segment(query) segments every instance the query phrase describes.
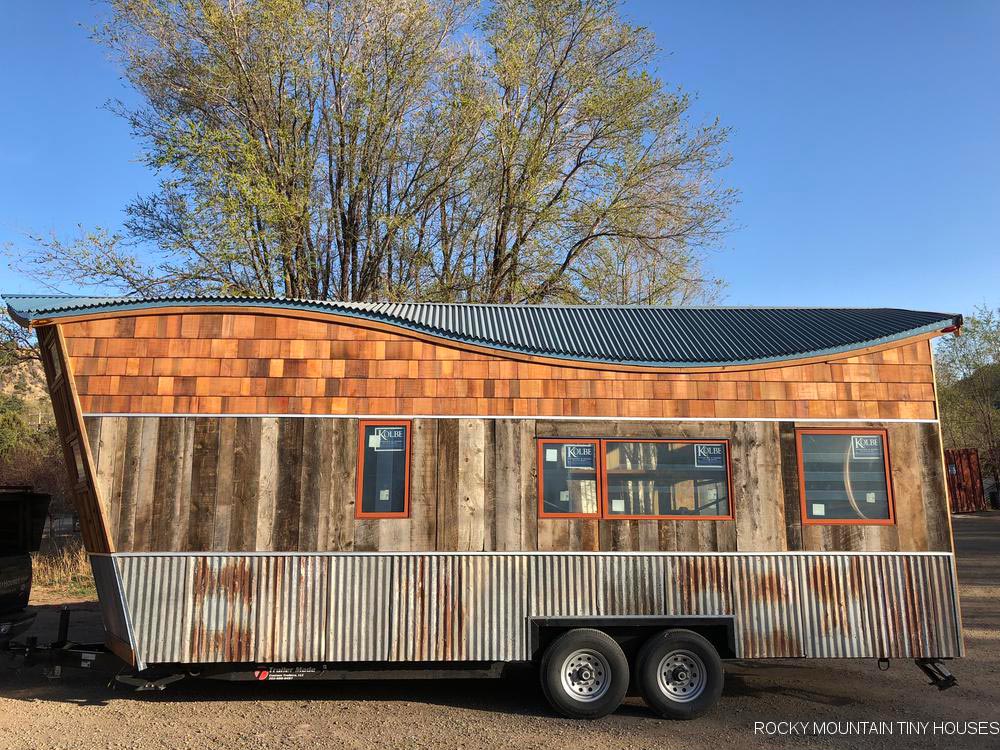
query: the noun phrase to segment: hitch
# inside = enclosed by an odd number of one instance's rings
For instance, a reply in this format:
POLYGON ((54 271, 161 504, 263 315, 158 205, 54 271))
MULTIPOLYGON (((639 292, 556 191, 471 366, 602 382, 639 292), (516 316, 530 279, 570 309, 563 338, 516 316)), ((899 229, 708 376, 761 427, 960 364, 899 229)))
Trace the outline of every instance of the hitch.
POLYGON ((942 691, 957 685, 957 681, 953 674, 946 668, 941 660, 930 658, 915 659, 916 666, 931 680, 929 684, 935 686, 942 691))
POLYGON ((122 674, 116 675, 115 679, 118 683, 129 686, 134 688, 136 692, 163 691, 168 685, 183 679, 187 676, 182 673, 172 673, 159 678, 145 677, 138 675, 130 675, 122 674))

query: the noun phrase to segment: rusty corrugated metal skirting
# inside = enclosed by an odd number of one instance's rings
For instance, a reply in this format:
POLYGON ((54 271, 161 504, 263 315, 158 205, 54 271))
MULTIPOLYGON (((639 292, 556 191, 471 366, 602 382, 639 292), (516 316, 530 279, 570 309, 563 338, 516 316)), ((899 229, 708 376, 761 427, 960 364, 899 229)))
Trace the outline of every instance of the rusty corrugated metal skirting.
MULTIPOLYGON (((109 560, 117 562, 125 599, 122 611, 129 614, 140 663, 430 661, 513 661, 530 659, 529 622, 532 617, 655 615, 734 615, 739 658, 795 657, 950 657, 962 655, 952 555, 946 554, 847 554, 498 553, 138 554, 95 556, 95 573, 109 560)), ((101 586, 102 601, 114 592, 101 586)))

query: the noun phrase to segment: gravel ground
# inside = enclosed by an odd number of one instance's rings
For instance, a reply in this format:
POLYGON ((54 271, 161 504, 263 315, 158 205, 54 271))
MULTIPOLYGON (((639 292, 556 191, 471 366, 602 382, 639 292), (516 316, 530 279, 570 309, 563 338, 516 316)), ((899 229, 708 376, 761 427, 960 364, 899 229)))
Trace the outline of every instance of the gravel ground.
MULTIPOLYGON (((960 722, 959 731, 968 731, 966 722, 1000 722, 1000 515, 999 511, 954 519, 968 658, 951 664, 961 684, 945 693, 932 689, 911 662, 895 662, 887 673, 879 673, 873 661, 791 661, 729 664, 724 698, 711 714, 693 722, 668 722, 653 718, 638 699, 630 699, 614 716, 593 723, 559 719, 548 710, 533 674, 526 671, 501 680, 358 683, 237 683, 185 681, 155 695, 113 690, 95 673, 75 673, 50 683, 37 667, 15 672, 0 662, 0 748, 197 748, 201 750, 283 747, 362 748, 560 748, 565 747, 642 748, 795 747, 825 748, 882 747, 1000 748, 1000 735, 953 734, 950 724, 934 734, 933 722, 960 722), (894 733, 865 737, 813 733, 769 735, 755 732, 755 722, 892 722, 894 733), (897 722, 932 722, 926 734, 905 733, 897 722)), ((34 631, 42 640, 54 637, 58 604, 44 603, 34 631)), ((79 621, 90 633, 74 629, 76 638, 101 638, 94 604, 83 603, 79 621)))

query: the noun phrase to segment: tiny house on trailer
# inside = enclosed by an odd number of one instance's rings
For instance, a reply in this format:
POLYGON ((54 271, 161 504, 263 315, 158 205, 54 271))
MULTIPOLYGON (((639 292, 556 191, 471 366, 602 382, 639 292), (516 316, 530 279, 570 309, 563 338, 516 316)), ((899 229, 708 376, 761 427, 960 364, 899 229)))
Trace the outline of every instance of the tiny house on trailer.
POLYGON ((865 657, 914 659, 938 683, 948 676, 940 661, 963 653, 930 339, 962 325, 957 315, 890 309, 689 308, 346 303, 223 297, 129 299, 7 296, 14 319, 36 329, 111 648, 142 675, 191 675, 276 679, 384 674, 391 669, 496 673, 505 662, 538 662, 545 693, 558 711, 590 718, 614 711, 631 685, 665 717, 697 716, 719 698, 725 659, 865 657))

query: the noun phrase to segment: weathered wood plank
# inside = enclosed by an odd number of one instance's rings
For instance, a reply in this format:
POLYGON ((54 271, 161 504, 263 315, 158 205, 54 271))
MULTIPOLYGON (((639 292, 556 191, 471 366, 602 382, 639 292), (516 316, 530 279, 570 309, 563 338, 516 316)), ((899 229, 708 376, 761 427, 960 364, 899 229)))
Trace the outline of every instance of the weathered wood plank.
POLYGON ((275 511, 277 499, 278 469, 279 464, 278 449, 279 418, 262 418, 260 429, 260 436, 258 486, 258 509, 253 547, 257 551, 272 550, 275 511))
MULTIPOLYGON (((919 433, 911 424, 890 424, 887 430, 887 436, 894 511, 898 533, 898 551, 921 551, 927 549, 927 523, 924 511, 922 487, 923 483, 920 448, 918 443, 919 433)), ((868 536, 866 548, 870 549, 878 541, 868 536)))
POLYGON ((187 513, 187 494, 182 486, 184 442, 184 420, 176 418, 161 418, 158 427, 157 452, 151 524, 152 528, 150 546, 151 551, 168 551, 179 549, 175 544, 175 533, 182 508, 181 499, 183 494, 184 505, 182 510, 187 513))
POLYGON ((275 506, 273 546, 276 551, 293 551, 299 548, 299 535, 301 504, 301 486, 303 447, 303 432, 304 424, 302 418, 279 418, 278 433, 278 453, 279 457, 276 502, 275 506))
POLYGON ((249 418, 237 419, 233 457, 233 484, 232 517, 227 548, 234 551, 251 551, 255 545, 260 486, 261 442, 262 420, 249 418))
POLYGON ((321 420, 303 419, 302 452, 300 485, 301 491, 300 516, 298 520, 298 548, 304 551, 315 551, 320 549, 320 537, 324 539, 325 547, 326 530, 319 527, 328 518, 328 510, 325 502, 329 494, 329 481, 331 456, 325 455, 324 439, 325 435, 323 424, 329 420, 321 420))
POLYGON ((237 422, 237 418, 222 418, 219 427, 219 456, 213 531, 213 549, 224 550, 229 546, 230 531, 233 515, 234 494, 236 490, 235 459, 237 422))
POLYGON ((489 551, 496 550, 496 443, 495 420, 479 420, 483 423, 484 431, 484 447, 483 451, 484 461, 483 516, 483 523, 484 527, 482 549, 489 551))
POLYGON ((216 512, 220 430, 220 420, 212 418, 197 418, 195 422, 191 490, 189 496, 189 518, 187 542, 184 549, 191 551, 208 551, 214 549, 214 523, 216 512))
POLYGON ((355 519, 358 437, 358 419, 343 420, 332 420, 331 445, 331 469, 330 510, 328 528, 327 548, 336 551, 351 551, 355 545, 355 519))
POLYGON ((920 473, 921 479, 921 496, 926 524, 926 536, 927 550, 953 552, 953 544, 941 445, 940 429, 938 424, 927 423, 915 426, 918 433, 920 473))
POLYGON ((481 419, 459 419, 458 467, 456 507, 456 522, 458 530, 458 551, 480 551, 484 550, 485 528, 485 460, 486 438, 485 421, 481 419))
POLYGON ((413 550, 419 551, 434 550, 436 543, 436 532, 438 495, 437 490, 438 483, 437 420, 429 419, 417 419, 412 422, 411 431, 410 504, 410 543, 413 550))
POLYGON ((787 531, 784 513, 785 500, 781 472, 781 447, 778 424, 740 422, 732 424, 731 463, 736 508, 737 548, 741 551, 784 551, 787 547, 787 531))
POLYGON ((438 500, 436 548, 440 550, 457 550, 459 543, 459 491, 458 482, 460 458, 459 454, 460 434, 459 420, 439 420, 437 433, 438 469, 438 500))
POLYGON ((801 492, 799 477, 795 425, 789 422, 781 422, 779 427, 781 477, 784 505, 786 546, 788 550, 798 551, 803 549, 802 531, 801 492))
POLYGON ((523 420, 518 423, 517 427, 520 457, 519 461, 520 475, 521 521, 521 549, 530 551, 538 549, 538 512, 538 474, 536 444, 536 423, 531 420, 523 420))
POLYGON ((495 427, 495 548, 499 551, 520 550, 522 542, 521 530, 522 522, 522 489, 521 466, 522 459, 520 433, 520 423, 516 420, 496 420, 495 427))
POLYGON ((139 478, 139 469, 142 446, 143 419, 129 419, 126 430, 125 451, 122 472, 122 490, 115 542, 117 551, 130 551, 134 548, 135 523, 140 491, 139 478))
POLYGON ((135 530, 132 549, 136 551, 144 551, 152 549, 155 487, 156 483, 160 418, 154 417, 141 418, 141 431, 137 472, 137 484, 136 505, 134 526, 135 530))

